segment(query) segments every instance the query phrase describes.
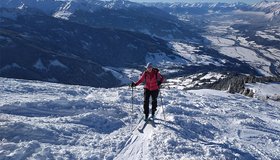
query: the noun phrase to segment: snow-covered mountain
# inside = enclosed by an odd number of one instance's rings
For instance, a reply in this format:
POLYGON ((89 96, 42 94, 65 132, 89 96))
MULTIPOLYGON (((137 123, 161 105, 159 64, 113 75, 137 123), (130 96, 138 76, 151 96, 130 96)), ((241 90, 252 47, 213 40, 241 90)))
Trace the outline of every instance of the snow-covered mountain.
POLYGON ((266 13, 269 18, 273 19, 279 17, 280 11, 280 2, 270 2, 264 1, 251 5, 247 5, 249 4, 239 2, 237 3, 177 3, 144 3, 145 5, 150 6, 154 6, 175 14, 181 13, 194 14, 206 14, 214 12, 218 13, 229 12, 238 10, 251 11, 262 11, 266 13))
POLYGON ((221 71, 239 72, 248 74, 259 75, 250 65, 227 56, 220 55, 216 50, 200 47, 195 47, 182 43, 177 42, 169 43, 165 41, 145 34, 120 30, 103 28, 94 28, 50 17, 38 12, 36 16, 24 14, 15 14, 12 20, 11 15, 7 16, 10 11, 9 9, 2 9, 5 14, 0 23, 2 27, 1 32, 1 43, 0 47, 1 51, 0 76, 9 77, 40 80, 72 84, 88 85, 98 87, 110 87, 129 83, 128 77, 137 78, 143 69, 146 62, 153 62, 167 77, 185 74, 194 74, 198 72, 221 71))
POLYGON ((228 12, 239 9, 245 9, 249 8, 249 5, 240 2, 238 3, 195 3, 191 3, 177 2, 175 3, 144 3, 145 5, 150 6, 158 7, 159 8, 174 14, 180 14, 184 13, 191 14, 206 14, 214 12, 228 12))
POLYGON ((268 18, 270 18, 272 20, 278 20, 279 23, 280 21, 280 2, 272 2, 262 1, 264 2, 257 3, 252 6, 255 10, 262 11, 266 13, 268 18))
MULTIPOLYGON (((161 90, 155 121, 145 125, 141 119, 143 115, 142 111, 143 87, 137 87, 134 91, 133 111, 131 103, 131 90, 127 87, 105 89, 21 80, 0 78, 0 159, 122 159, 129 159, 142 160, 153 159, 157 160, 166 159, 205 159, 214 160, 219 159, 223 160, 230 159, 279 159, 280 126, 279 122, 280 116, 280 103, 272 100, 264 101, 250 98, 237 94, 229 94, 223 91, 203 90, 184 91, 177 88, 161 90)), ((260 93, 263 87, 257 87, 260 93)))
POLYGON ((146 6, 128 1, 53 0, 1 0, 0 5, 0 76, 48 81, 71 84, 80 84, 75 86, 5 78, 0 78, 0 159, 205 159, 280 159, 279 154, 280 129, 279 124, 279 83, 267 84, 248 84, 244 87, 243 78, 239 91, 247 92, 259 99, 254 99, 238 94, 230 94, 224 91, 204 90, 184 90, 191 88, 198 88, 206 84, 231 91, 232 86, 227 79, 228 72, 267 76, 280 75, 279 27, 267 25, 261 14, 241 11, 263 11, 266 15, 279 13, 274 5, 263 3, 251 7, 241 3, 233 4, 218 3, 214 4, 182 4, 158 4, 146 6), (127 87, 104 89, 80 86, 85 85, 100 87, 112 87, 130 83, 130 78, 136 81, 146 62, 154 63, 168 79, 162 88, 158 103, 159 107, 154 123, 145 124, 142 120, 142 88, 138 87, 133 92, 127 87), (132 106, 131 92, 134 97, 132 106), (164 11, 176 13, 171 15, 164 11))
POLYGON ((220 3, 214 4, 210 3, 184 4, 158 4, 171 8, 182 7, 182 12, 178 10, 181 14, 172 15, 152 5, 148 6, 127 1, 104 1, 68 0, 62 1, 44 0, 40 1, 26 0, 19 1, 9 0, 2 0, 0 4, 0 43, 1 55, 0 76, 8 77, 43 80, 73 84, 78 84, 105 87, 109 87, 129 83, 128 76, 132 75, 136 79, 147 61, 152 61, 168 77, 182 76, 210 72, 234 72, 255 75, 262 75, 266 76, 279 75, 280 71, 279 48, 279 37, 277 27, 266 28, 266 22, 251 24, 252 16, 256 19, 254 15, 247 15, 229 11, 248 7, 243 3, 230 4, 220 3), (190 14, 184 10, 184 6, 201 12, 203 14, 190 14), (260 30, 260 25, 264 25, 264 29, 260 30), (103 79, 112 81, 101 81, 103 79))
POLYGON ((194 39, 199 40, 198 35, 194 34, 196 32, 192 32, 193 27, 189 25, 184 24, 177 20, 177 18, 166 13, 165 12, 154 7, 147 7, 141 4, 123 0, 102 1, 96 0, 92 1, 88 0, 64 0, 60 1, 52 0, 44 0, 40 1, 34 0, 24 0, 20 1, 16 0, 4 0, 0 2, 0 7, 7 8, 13 8, 24 9, 28 8, 37 9, 45 13, 54 17, 72 21, 95 27, 99 27, 114 28, 123 29, 133 31, 141 32, 147 34, 160 37, 167 39, 175 38, 186 39, 194 39), (191 35, 193 36, 186 37, 185 34, 191 35))
POLYGON ((8 8, 19 8, 17 9, 35 8, 53 16, 59 18, 68 19, 68 17, 78 10, 93 12, 99 9, 105 8, 112 9, 118 9, 131 8, 140 7, 144 5, 124 0, 100 1, 102 0, 38 0, 2 0, 0 3, 0 9, 1 7, 8 8))
POLYGON ((222 2, 214 3, 208 3, 204 2, 192 3, 177 2, 173 3, 164 3, 160 2, 158 3, 145 3, 143 4, 150 5, 158 6, 162 7, 179 8, 210 8, 210 9, 217 8, 228 8, 230 7, 235 8, 233 7, 238 8, 242 6, 249 6, 245 3, 240 3, 242 2, 234 3, 220 3, 222 2))
MULTIPOLYGON (((274 16, 274 19, 269 18, 269 14, 273 9, 277 14, 277 4, 280 2, 265 2, 262 8, 268 7, 267 15, 263 10, 257 9, 256 5, 249 5, 242 3, 235 3, 231 4, 221 3, 196 3, 192 4, 184 3, 145 3, 145 5, 157 7, 177 16, 181 20, 192 24, 198 28, 204 28, 200 35, 205 35, 205 38, 210 41, 211 48, 215 48, 220 54, 229 56, 236 59, 243 61, 249 64, 263 75, 270 76, 270 72, 274 75, 279 75, 280 63, 278 56, 271 56, 271 54, 278 55, 280 47, 279 48, 280 38, 279 21, 277 21, 278 16, 274 16), (249 62, 253 60, 253 63, 249 62), (264 57, 260 59, 259 57, 264 57), (264 68, 260 70, 259 68, 264 68)), ((180 45, 175 45, 179 48, 183 48, 181 53, 184 53, 183 49, 188 49, 180 45)))
POLYGON ((114 9, 119 9, 132 8, 143 7, 143 5, 139 3, 132 2, 127 0, 113 0, 109 1, 105 1, 104 4, 105 8, 114 9))
MULTIPOLYGON (((86 12, 77 12, 68 21, 62 19, 54 18, 37 9, 25 8, 21 9, 3 8, 0 9, 1 43, 0 47, 1 51, 0 75, 6 77, 32 79, 72 84, 77 84, 104 87, 110 87, 123 84, 129 82, 127 69, 132 71, 136 69, 139 70, 131 74, 136 79, 147 61, 151 61, 158 67, 162 69, 163 73, 167 76, 173 76, 196 73, 198 71, 204 72, 213 71, 231 71, 240 72, 248 74, 259 74, 246 63, 219 54, 214 50, 209 49, 202 47, 189 45, 182 43, 174 42, 170 43, 167 41, 154 37, 149 34, 145 34, 133 31, 126 31, 133 21, 136 23, 131 26, 140 26, 140 29, 153 29, 153 33, 162 31, 169 34, 166 29, 176 27, 183 29, 174 31, 172 35, 186 36, 191 39, 193 35, 197 35, 197 33, 190 33, 189 28, 185 29, 186 26, 178 26, 176 17, 173 21, 171 16, 159 9, 151 10, 146 7, 140 9, 112 11, 114 10, 100 10, 94 13, 86 12), (89 21, 85 18, 81 19, 83 17, 94 17, 89 21), (124 23, 125 19, 131 19, 131 21, 124 23), (152 17, 146 17, 145 14, 152 15, 152 17), (144 8, 148 12, 141 12, 144 8), (104 16, 109 18, 103 21, 104 16), (90 14, 90 16, 84 16, 84 14, 90 14), (124 19, 121 15, 127 15, 124 19), (183 48, 194 48, 189 50, 183 48), (180 32, 186 30, 184 34, 180 32), (220 70, 220 66, 225 66, 221 69, 220 70), (118 23, 120 26, 116 27, 118 23)), ((195 37, 200 43, 204 40, 200 35, 195 37)))
POLYGON ((26 8, 24 11, 31 14, 23 14, 22 10, 4 9, 0 9, 1 14, 0 45, 1 56, 0 65, 0 76, 19 78, 42 80, 73 84, 78 84, 105 87, 110 87, 120 85, 125 78, 119 78, 121 74, 116 77, 111 73, 110 67, 127 68, 136 68, 146 65, 146 56, 161 53, 167 59, 177 58, 182 59, 177 55, 168 47, 167 42, 160 39, 151 37, 141 33, 105 28, 95 28, 54 18, 46 15, 43 13, 30 11, 26 8))
POLYGON ((157 7, 173 14, 184 14, 182 13, 189 14, 205 14, 220 13, 224 13, 241 10, 244 11, 261 11, 266 13, 268 18, 272 20, 277 20, 278 23, 279 21, 280 9, 280 2, 277 1, 273 2, 264 1, 251 5, 241 2, 235 3, 180 3, 177 2, 173 3, 143 3, 147 6, 152 6, 157 7))
POLYGON ((253 83, 257 82, 278 82, 280 74, 280 31, 278 22, 270 23, 272 19, 267 19, 271 13, 279 14, 276 7, 267 3, 251 6, 241 3, 228 4, 224 3, 198 3, 194 4, 182 3, 167 3, 142 4, 121 0, 104 1, 96 0, 0 0, 0 155, 0 159, 103 159, 110 160, 117 159, 154 160, 169 159, 222 159, 280 159, 280 120, 279 83, 253 83), (126 86, 133 80, 137 80, 147 62, 152 62, 161 72, 167 80, 161 88, 158 100, 158 110, 154 122, 144 123, 142 106, 143 100, 143 85, 132 90, 126 86), (209 90, 210 87, 226 91, 209 90), (206 87, 209 89, 189 90, 206 87), (33 80, 47 81, 56 83, 41 82, 33 80), (243 95, 254 96, 254 99, 243 95))
POLYGON ((276 14, 274 15, 279 15, 280 13, 280 2, 272 2, 262 1, 264 2, 257 3, 253 5, 252 6, 257 9, 264 11, 267 13, 273 12, 276 14))

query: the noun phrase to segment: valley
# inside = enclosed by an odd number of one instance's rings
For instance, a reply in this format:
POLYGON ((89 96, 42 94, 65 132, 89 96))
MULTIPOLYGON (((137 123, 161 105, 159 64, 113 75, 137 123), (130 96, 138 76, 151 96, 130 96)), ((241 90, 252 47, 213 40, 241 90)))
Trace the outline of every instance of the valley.
POLYGON ((45 81, 84 85, 98 87, 113 87, 125 85, 131 78, 135 80, 143 70, 146 63, 151 61, 168 78, 173 78, 195 74, 211 72, 216 72, 220 74, 235 73, 259 76, 279 76, 280 70, 279 46, 280 36, 280 31, 277 18, 277 9, 275 5, 269 10, 270 2, 251 5, 240 3, 229 4, 225 3, 212 4, 208 3, 187 4, 181 3, 176 4, 168 3, 147 3, 141 4, 122 0, 112 1, 96 1, 92 2, 76 1, 56 1, 51 4, 51 0, 39 1, 31 1, 20 8, 17 0, 5 1, 0 2, 0 20, 1 51, 0 76, 5 77, 40 80, 45 81), (19 58, 27 54, 29 58, 19 58), (54 60, 60 65, 52 65, 54 60), (100 79, 109 79, 105 83, 100 79), (92 75, 93 68, 98 68, 92 75), (63 72, 64 76, 60 76, 59 72, 63 72), (75 64, 72 68, 70 64, 75 64), (70 75, 75 72, 75 76, 70 75), (84 78, 74 78, 78 76, 84 78), (44 4, 48 7, 43 8, 44 4))

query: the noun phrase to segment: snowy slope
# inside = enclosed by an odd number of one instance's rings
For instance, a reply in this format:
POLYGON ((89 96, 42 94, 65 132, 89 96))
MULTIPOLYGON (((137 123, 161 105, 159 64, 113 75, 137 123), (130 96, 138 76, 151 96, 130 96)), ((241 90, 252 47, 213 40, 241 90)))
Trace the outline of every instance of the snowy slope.
POLYGON ((159 108, 155 122, 144 126, 143 121, 139 121, 142 115, 142 88, 138 86, 134 92, 134 104, 132 113, 131 98, 131 90, 127 87, 120 88, 104 89, 39 82, 0 78, 0 159, 133 159, 230 159, 279 159, 280 145, 280 104, 275 102, 267 102, 249 98, 239 95, 234 95, 219 91, 209 90, 185 91, 177 89, 161 89, 162 104, 159 100, 159 108))
POLYGON ((264 2, 260 2, 253 5, 252 6, 254 9, 262 11, 266 13, 268 18, 272 19, 277 18, 279 18, 280 14, 280 2, 274 1, 276 2, 272 2, 262 1, 264 2))
POLYGON ((1 0, 0 3, 0 9, 1 7, 8 8, 16 8, 20 9, 31 8, 35 8, 40 10, 48 14, 50 14, 54 17, 68 20, 71 15, 76 11, 80 10, 92 12, 102 8, 113 9, 118 9, 129 8, 129 7, 133 8, 143 6, 143 5, 136 3, 131 2, 124 0, 110 0, 112 1, 90 0, 1 0))
POLYGON ((280 91, 279 93, 280 88, 280 84, 278 83, 266 83, 268 84, 260 83, 249 83, 248 85, 247 83, 245 87, 253 91, 254 95, 254 97, 261 99, 270 99, 280 101, 280 91))

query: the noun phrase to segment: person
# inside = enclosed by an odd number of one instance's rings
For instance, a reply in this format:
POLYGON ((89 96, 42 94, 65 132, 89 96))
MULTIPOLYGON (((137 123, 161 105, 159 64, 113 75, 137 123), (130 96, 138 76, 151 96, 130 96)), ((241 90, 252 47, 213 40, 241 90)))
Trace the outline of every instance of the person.
POLYGON ((145 81, 144 92, 144 102, 143 109, 144 107, 145 120, 148 120, 149 112, 149 100, 151 96, 152 98, 152 118, 154 118, 155 113, 157 109, 157 99, 159 92, 160 85, 161 85, 164 80, 163 76, 160 74, 158 69, 153 67, 152 63, 147 63, 146 68, 146 69, 142 74, 138 81, 136 82, 132 82, 131 87, 135 87, 145 81))

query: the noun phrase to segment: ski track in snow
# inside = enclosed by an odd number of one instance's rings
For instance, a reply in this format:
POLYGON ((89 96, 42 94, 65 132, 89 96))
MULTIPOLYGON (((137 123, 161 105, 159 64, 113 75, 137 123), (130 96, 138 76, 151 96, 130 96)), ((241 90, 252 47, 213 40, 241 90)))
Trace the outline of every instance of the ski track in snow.
POLYGON ((160 120, 158 119, 163 119, 162 112, 162 108, 156 113, 157 117, 154 121, 145 122, 142 118, 141 123, 132 129, 132 135, 126 145, 116 157, 115 160, 121 160, 129 158, 132 159, 139 160, 144 159, 142 160, 154 159, 154 158, 151 151, 149 151, 153 148, 149 148, 150 145, 153 140, 152 137, 157 131, 157 127, 155 121, 160 120))
MULTIPOLYGON (((154 127, 147 123, 143 130, 143 132, 140 132, 138 126, 136 128, 133 132, 132 135, 129 140, 128 143, 117 156, 115 159, 118 160, 122 160, 128 158, 140 160, 141 159, 152 159, 152 158, 149 151, 149 145, 152 140, 152 136, 154 133, 154 127)), ((141 122, 139 126, 141 129, 144 124, 144 122, 141 122)))
POLYGON ((158 112, 154 124, 147 124, 141 133, 137 129, 143 125, 143 121, 139 123, 139 119, 143 116, 142 111, 143 88, 137 87, 134 91, 134 107, 132 113, 131 100, 131 90, 127 87, 106 89, 56 84, 52 83, 0 78, 0 159, 105 159, 109 160, 116 159, 133 159, 142 160, 153 159, 157 160, 168 159, 251 159, 280 159, 280 103, 273 101, 263 101, 236 94, 230 94, 221 91, 207 90, 201 90, 185 91, 177 89, 162 89, 163 104, 160 98, 158 112), (161 107, 164 106, 164 113, 161 107), (163 112, 166 116, 164 120, 163 112))

